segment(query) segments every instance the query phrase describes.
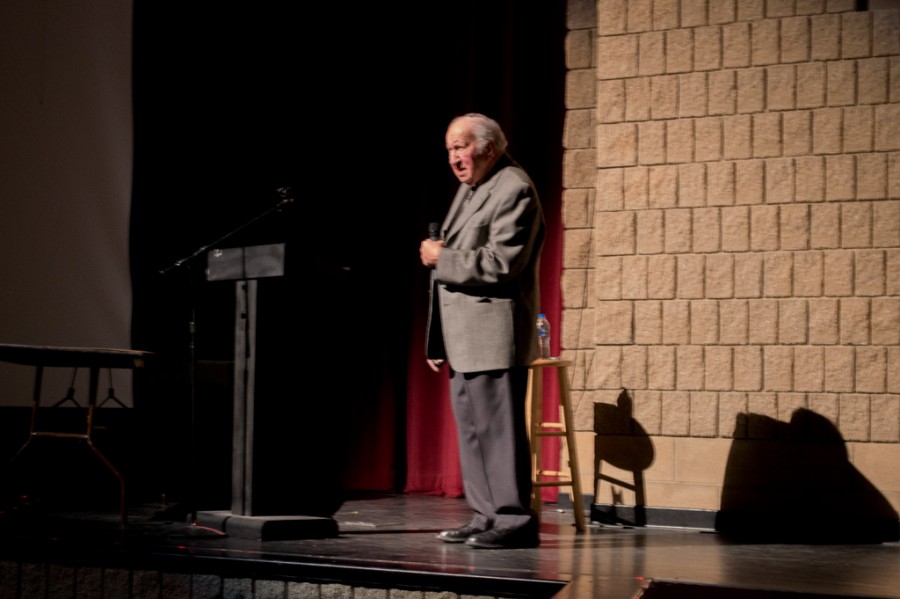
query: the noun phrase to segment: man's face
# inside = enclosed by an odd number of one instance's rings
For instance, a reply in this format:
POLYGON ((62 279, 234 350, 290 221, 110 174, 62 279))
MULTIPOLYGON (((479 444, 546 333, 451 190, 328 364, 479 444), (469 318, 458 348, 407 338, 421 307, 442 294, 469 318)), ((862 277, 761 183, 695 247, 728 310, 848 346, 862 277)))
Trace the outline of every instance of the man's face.
POLYGON ((476 139, 472 131, 471 126, 464 118, 450 125, 446 135, 446 145, 450 167, 459 181, 471 186, 480 182, 493 165, 496 152, 493 143, 489 143, 480 153, 477 149, 476 139))

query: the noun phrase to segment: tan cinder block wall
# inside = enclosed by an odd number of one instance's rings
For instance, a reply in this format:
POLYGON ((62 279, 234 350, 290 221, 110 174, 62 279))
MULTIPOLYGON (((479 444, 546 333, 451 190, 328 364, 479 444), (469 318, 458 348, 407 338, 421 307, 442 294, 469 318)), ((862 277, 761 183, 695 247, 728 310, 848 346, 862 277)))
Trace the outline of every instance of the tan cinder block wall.
MULTIPOLYGON (((729 448, 734 438, 766 438, 767 431, 735 430, 737 415, 756 414, 787 422, 799 407, 830 419, 846 442, 850 461, 900 512, 900 10, 858 11, 850 0, 569 0, 568 13, 564 182, 563 355, 575 361, 572 377, 583 487, 592 490, 596 403, 615 404, 622 388, 632 397, 634 418, 653 441, 655 459, 646 473, 646 505, 717 510, 729 448)), ((595 501, 634 503, 626 489, 602 488, 595 501)))

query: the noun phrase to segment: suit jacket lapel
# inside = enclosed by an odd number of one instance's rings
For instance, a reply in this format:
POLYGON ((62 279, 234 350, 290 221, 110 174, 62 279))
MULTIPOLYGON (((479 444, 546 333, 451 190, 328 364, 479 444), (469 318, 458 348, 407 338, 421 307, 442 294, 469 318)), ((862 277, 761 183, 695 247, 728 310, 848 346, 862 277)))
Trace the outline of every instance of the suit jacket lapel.
POLYGON ((446 218, 442 226, 442 237, 445 241, 449 239, 450 235, 458 231, 467 218, 469 213, 468 207, 471 207, 474 196, 470 200, 467 206, 462 206, 466 195, 471 188, 467 185, 460 185, 460 186, 451 205, 446 218))

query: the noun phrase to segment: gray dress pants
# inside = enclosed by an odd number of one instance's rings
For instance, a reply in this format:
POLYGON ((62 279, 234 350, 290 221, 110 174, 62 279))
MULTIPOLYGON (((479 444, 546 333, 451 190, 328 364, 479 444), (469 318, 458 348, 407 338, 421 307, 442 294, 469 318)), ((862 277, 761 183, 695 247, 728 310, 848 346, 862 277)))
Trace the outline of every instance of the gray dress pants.
POLYGON ((471 373, 450 372, 450 397, 458 432, 460 459, 466 499, 475 513, 470 524, 479 528, 518 528, 532 522, 536 517, 530 507, 532 487, 531 458, 525 420, 525 396, 527 381, 527 368, 519 367, 511 369, 471 373))

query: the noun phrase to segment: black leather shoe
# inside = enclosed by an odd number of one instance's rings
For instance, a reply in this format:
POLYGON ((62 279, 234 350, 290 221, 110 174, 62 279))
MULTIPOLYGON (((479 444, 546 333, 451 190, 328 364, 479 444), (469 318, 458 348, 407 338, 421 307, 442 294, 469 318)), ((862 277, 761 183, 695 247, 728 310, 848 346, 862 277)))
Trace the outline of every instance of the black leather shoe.
POLYGON ((497 549, 532 548, 539 546, 540 542, 539 534, 535 526, 526 526, 514 529, 506 528, 494 528, 471 536, 464 542, 468 545, 476 548, 497 549))
POLYGON ((485 532, 483 529, 468 525, 462 527, 441 531, 437 536, 437 538, 445 542, 452 543, 462 543, 474 535, 485 532))

